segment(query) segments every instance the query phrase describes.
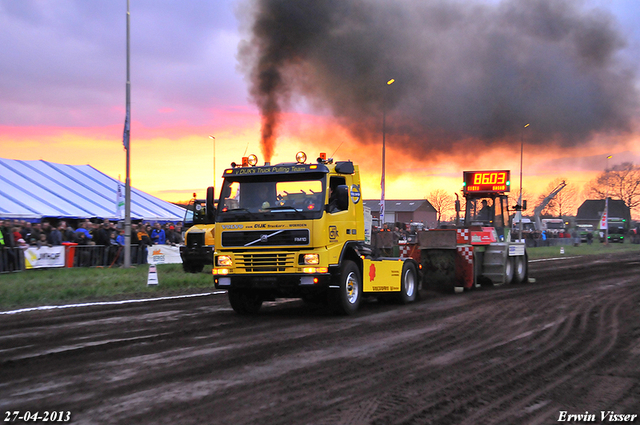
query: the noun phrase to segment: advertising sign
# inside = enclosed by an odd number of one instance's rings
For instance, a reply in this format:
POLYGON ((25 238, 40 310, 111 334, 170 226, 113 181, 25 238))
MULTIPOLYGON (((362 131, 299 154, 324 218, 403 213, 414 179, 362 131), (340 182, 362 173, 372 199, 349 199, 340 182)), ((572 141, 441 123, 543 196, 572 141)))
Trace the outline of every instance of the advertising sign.
POLYGON ((50 247, 46 246, 39 247, 30 247, 26 249, 24 253, 25 259, 25 268, 28 269, 40 268, 57 267, 65 267, 65 252, 64 247, 59 246, 50 247))
POLYGON ((179 247, 175 246, 165 245, 153 245, 148 248, 148 257, 147 259, 149 264, 166 264, 183 263, 180 256, 179 247))

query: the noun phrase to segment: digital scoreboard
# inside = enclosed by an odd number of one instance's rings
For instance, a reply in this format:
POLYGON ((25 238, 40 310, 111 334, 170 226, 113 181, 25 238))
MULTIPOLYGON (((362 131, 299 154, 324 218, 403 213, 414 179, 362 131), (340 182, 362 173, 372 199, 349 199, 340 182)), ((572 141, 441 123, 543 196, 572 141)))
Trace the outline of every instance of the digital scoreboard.
POLYGON ((501 170, 499 171, 464 171, 463 174, 464 178, 463 187, 463 193, 477 193, 500 192, 506 192, 510 191, 510 170, 501 170))

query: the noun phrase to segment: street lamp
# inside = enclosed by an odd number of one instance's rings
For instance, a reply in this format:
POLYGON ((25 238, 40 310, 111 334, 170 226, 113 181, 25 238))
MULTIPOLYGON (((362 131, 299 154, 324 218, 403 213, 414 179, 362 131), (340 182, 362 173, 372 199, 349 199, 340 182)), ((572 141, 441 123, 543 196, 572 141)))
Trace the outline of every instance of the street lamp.
POLYGON ((216 139, 213 135, 209 135, 209 138, 213 140, 213 179, 214 197, 215 195, 215 183, 216 175, 215 156, 215 143, 216 139))
POLYGON ((522 187, 523 165, 523 142, 524 128, 526 128, 531 124, 527 123, 523 128, 521 132, 521 150, 520 173, 520 191, 518 203, 519 215, 519 240, 522 240, 523 227, 522 206, 522 199, 523 191, 522 187))
POLYGON ((609 179, 607 175, 608 167, 608 160, 612 158, 612 155, 608 155, 606 164, 605 169, 606 187, 605 204, 605 208, 603 213, 603 217, 601 221, 601 226, 604 225, 605 235, 604 237, 605 241, 605 245, 608 246, 608 234, 609 236, 608 227, 608 199, 609 179))
MULTIPOLYGON (((382 164, 381 187, 380 217, 380 227, 384 226, 385 200, 385 163, 386 141, 385 137, 386 133, 386 89, 383 95, 383 133, 382 156, 382 164)), ((392 78, 385 83, 389 86, 395 82, 395 79, 392 78)))

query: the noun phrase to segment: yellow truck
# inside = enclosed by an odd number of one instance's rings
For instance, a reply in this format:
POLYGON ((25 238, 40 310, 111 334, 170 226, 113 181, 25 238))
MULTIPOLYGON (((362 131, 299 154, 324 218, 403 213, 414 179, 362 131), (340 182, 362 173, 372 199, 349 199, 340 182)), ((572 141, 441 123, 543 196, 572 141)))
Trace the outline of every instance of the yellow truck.
POLYGON ((242 162, 248 166, 232 166, 223 172, 224 181, 216 211, 214 264, 212 272, 216 289, 227 289, 231 306, 239 314, 256 314, 264 301, 291 297, 326 303, 338 313, 349 315, 357 311, 363 297, 372 296, 394 298, 402 303, 414 302, 420 290, 419 265, 413 258, 375 258, 370 245, 371 219, 363 207, 359 169, 350 161, 333 161, 322 154, 315 162, 307 163, 305 153, 298 152, 296 162, 258 166, 255 154, 242 162))
POLYGON ((201 273, 205 265, 211 265, 213 261, 215 217, 214 198, 213 186, 207 189, 207 195, 206 199, 197 199, 194 192, 193 198, 189 203, 186 209, 183 222, 186 229, 184 237, 184 244, 179 247, 180 254, 183 266, 183 270, 188 273, 201 273))

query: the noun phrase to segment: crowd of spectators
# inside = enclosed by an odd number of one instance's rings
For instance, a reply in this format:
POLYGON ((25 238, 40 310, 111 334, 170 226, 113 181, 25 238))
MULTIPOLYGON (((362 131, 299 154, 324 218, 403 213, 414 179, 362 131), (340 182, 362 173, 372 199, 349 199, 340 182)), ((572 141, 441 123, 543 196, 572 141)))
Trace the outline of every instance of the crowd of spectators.
MULTIPOLYGON (((124 222, 117 223, 107 219, 93 221, 86 219, 75 222, 76 229, 67 220, 55 220, 32 223, 24 220, 0 220, 0 272, 24 269, 24 260, 21 251, 30 247, 34 248, 60 246, 64 243, 74 243, 80 246, 91 246, 104 247, 101 252, 104 257, 102 262, 108 264, 121 264, 124 256, 123 251, 125 244, 124 222)), ((170 245, 174 246, 183 243, 182 227, 180 223, 142 223, 131 223, 131 243, 133 256, 132 261, 141 264, 146 262, 147 248, 155 244, 170 245)), ((88 258, 79 258, 80 263, 88 258)), ((80 255, 86 257, 86 253, 80 255)))

